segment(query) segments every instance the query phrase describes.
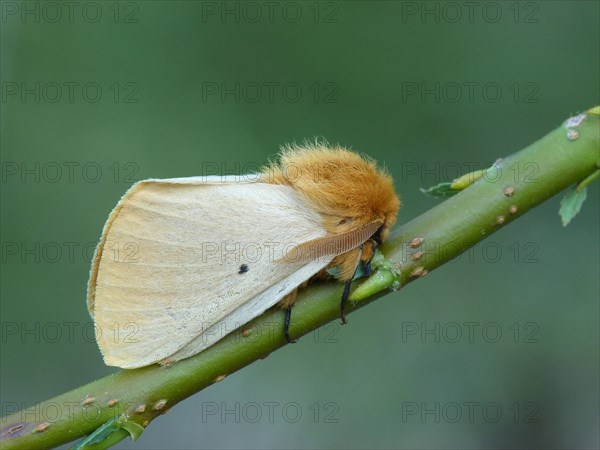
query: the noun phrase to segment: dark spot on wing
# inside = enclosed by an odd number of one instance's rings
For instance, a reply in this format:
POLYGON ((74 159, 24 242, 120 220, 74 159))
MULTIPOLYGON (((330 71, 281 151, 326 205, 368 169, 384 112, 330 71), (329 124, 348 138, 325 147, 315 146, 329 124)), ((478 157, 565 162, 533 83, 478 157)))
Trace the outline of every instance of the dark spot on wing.
POLYGON ((242 264, 239 269, 238 274, 242 274, 246 273, 249 269, 248 265, 244 264, 242 264))

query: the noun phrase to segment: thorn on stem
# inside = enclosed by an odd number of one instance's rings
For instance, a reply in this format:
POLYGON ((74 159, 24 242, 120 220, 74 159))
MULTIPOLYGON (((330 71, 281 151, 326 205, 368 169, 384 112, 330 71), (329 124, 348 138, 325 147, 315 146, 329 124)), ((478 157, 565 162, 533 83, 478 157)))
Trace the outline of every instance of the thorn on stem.
POLYGON ((411 240, 409 245, 411 248, 415 248, 420 246, 422 244, 423 240, 424 239, 420 237, 416 237, 411 240))
POLYGON ((158 411, 159 410, 163 408, 166 405, 167 401, 166 399, 162 399, 160 400, 154 404, 153 409, 158 411))
POLYGON ((424 267, 423 266, 419 266, 411 272, 411 277, 420 277, 425 272, 426 274, 426 271, 424 267))
POLYGON ((569 129, 567 133, 567 136, 569 140, 577 140, 579 137, 579 133, 578 131, 573 129, 569 129))
POLYGON ((43 432, 51 425, 47 422, 45 422, 38 425, 35 430, 37 432, 43 432))

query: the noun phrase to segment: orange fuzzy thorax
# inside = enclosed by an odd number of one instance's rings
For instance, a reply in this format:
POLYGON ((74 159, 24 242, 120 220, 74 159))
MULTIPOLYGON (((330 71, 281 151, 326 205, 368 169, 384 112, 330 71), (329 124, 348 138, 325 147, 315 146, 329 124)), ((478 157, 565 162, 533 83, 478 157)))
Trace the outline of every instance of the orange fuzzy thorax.
MULTIPOLYGON (((384 241, 390 228, 395 223, 400 204, 399 199, 395 192, 391 176, 377 168, 375 161, 363 158, 359 154, 338 146, 330 147, 316 143, 305 146, 287 146, 282 152, 278 161, 263 169, 263 180, 271 183, 288 185, 296 190, 322 217, 325 230, 331 234, 339 234, 367 224, 376 220, 384 221, 379 237, 384 241)), ((342 268, 340 279, 346 280, 352 277, 359 256, 358 249, 337 257, 333 264, 342 268)))

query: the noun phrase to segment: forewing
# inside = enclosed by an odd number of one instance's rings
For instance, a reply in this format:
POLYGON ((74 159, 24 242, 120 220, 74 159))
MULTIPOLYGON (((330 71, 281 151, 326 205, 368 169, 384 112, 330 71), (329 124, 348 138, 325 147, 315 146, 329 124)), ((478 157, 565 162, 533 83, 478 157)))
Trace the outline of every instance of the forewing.
POLYGON ((331 258, 308 262, 277 263, 293 246, 325 236, 318 214, 313 211, 288 186, 227 180, 223 182, 198 178, 142 181, 133 186, 121 200, 109 217, 94 259, 88 291, 88 306, 97 326, 96 337, 107 364, 127 368, 140 367, 164 360, 178 353, 176 360, 198 352, 223 336, 214 337, 200 345, 200 336, 208 329, 225 320, 247 321, 259 315, 296 287, 328 264, 331 258))

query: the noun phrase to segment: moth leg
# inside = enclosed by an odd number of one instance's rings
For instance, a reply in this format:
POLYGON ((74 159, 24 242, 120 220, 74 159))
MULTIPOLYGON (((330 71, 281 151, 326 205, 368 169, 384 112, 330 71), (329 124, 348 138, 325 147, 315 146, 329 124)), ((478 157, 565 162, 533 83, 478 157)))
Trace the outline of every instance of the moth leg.
POLYGON ((343 325, 347 324, 347 320, 345 310, 345 308, 350 291, 350 287, 352 282, 352 280, 348 280, 345 284, 344 289, 341 300, 340 307, 340 312, 341 324, 343 325))
POLYGON ((371 261, 368 261, 365 266, 365 275, 366 277, 370 277, 372 272, 371 261))
POLYGON ((362 254, 361 259, 365 264, 365 276, 369 278, 372 272, 371 262, 377 248, 377 242, 373 238, 364 243, 365 248, 362 254))
POLYGON ((347 324, 347 320, 346 316, 345 309, 350 292, 351 283, 362 260, 362 256, 364 252, 364 244, 361 244, 358 248, 358 255, 352 275, 345 283, 344 289, 341 300, 340 307, 340 314, 341 324, 347 324))
POLYGON ((292 306, 293 305, 291 305, 286 308, 285 312, 284 333, 285 338, 288 343, 295 343, 299 340, 290 338, 289 333, 289 327, 291 318, 292 306))
MULTIPOLYGON (((293 305, 295 302, 297 297, 298 289, 296 289, 287 295, 279 302, 279 306, 285 310, 284 333, 285 338, 288 343, 296 343, 297 339, 290 338, 289 333, 289 327, 291 320, 291 314, 293 305)), ((299 287, 303 287, 309 283, 304 283, 299 287)))

